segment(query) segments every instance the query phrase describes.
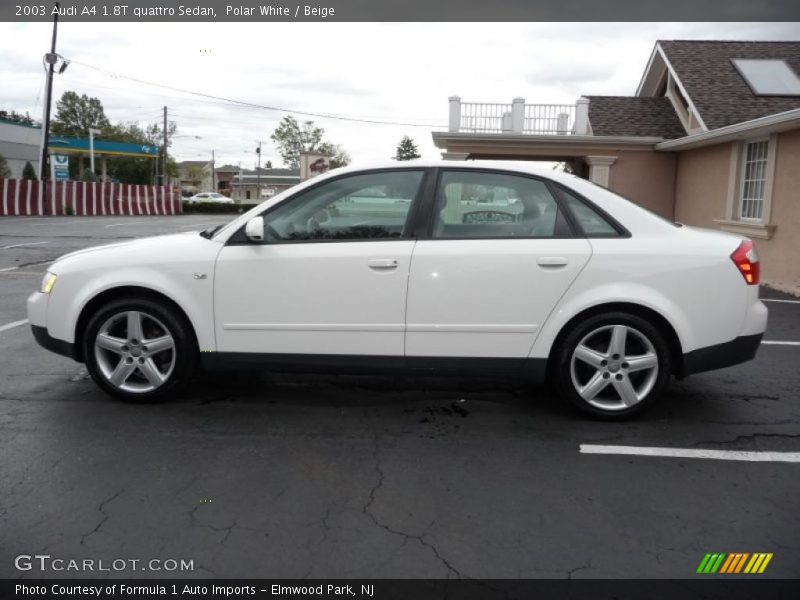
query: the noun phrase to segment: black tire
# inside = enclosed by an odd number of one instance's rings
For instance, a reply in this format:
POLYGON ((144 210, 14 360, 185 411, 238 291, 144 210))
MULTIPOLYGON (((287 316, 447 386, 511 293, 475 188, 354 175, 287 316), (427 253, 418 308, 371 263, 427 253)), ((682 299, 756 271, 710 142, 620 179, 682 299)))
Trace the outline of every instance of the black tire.
MULTIPOLYGON (((197 367, 199 354, 197 342, 192 328, 186 317, 172 306, 154 299, 143 297, 133 297, 113 300, 100 308, 88 322, 83 338, 83 354, 88 372, 96 383, 109 395, 127 402, 140 403, 149 403, 166 400, 176 396, 186 387, 191 380, 197 367), (95 352, 95 342, 101 327, 116 316, 129 311, 136 311, 142 314, 145 329, 149 325, 151 331, 166 330, 174 342, 174 348, 166 351, 168 359, 153 357, 153 360, 170 361, 171 368, 161 384, 149 391, 134 391, 123 389, 112 384, 106 376, 95 352)), ((128 377, 133 378, 132 386, 142 379, 143 387, 148 387, 143 373, 137 369, 128 377)), ((115 354, 111 351, 106 355, 101 353, 100 361, 115 360, 115 354)), ((109 366, 106 362, 105 367, 106 373, 109 366)), ((129 356, 132 361, 138 360, 129 356)))
POLYGON ((672 359, 669 345, 660 329, 642 317, 624 312, 610 312, 592 316, 574 325, 560 342, 554 353, 555 362, 554 371, 556 388, 561 396, 583 412, 601 419, 617 420, 629 418, 647 409, 657 398, 669 379, 672 369, 672 359), (657 368, 633 372, 627 371, 634 368, 631 363, 625 362, 624 357, 613 359, 616 354, 610 354, 614 326, 625 326, 627 343, 632 355, 656 354, 657 368), (583 346, 591 347, 592 342, 599 345, 598 352, 606 354, 606 364, 600 367, 592 366, 578 359, 573 363, 573 356, 578 346, 583 342, 583 346), (576 386, 575 379, 583 385, 587 396, 592 394, 587 390, 589 382, 597 375, 607 381, 596 396, 591 401, 583 397, 576 386), (637 391, 642 391, 641 398, 632 404, 626 402, 618 387, 628 383, 637 391), (603 351, 603 341, 607 334, 609 346, 603 351))

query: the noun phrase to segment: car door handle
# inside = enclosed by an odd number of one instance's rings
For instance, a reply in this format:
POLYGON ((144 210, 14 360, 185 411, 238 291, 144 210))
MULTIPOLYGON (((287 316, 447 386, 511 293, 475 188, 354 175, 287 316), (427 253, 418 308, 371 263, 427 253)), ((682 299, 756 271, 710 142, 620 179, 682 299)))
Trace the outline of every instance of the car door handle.
POLYGON ((394 269, 398 267, 398 259, 370 259, 368 262, 368 266, 372 269, 394 269))
POLYGON ((537 258, 537 263, 540 267, 547 268, 555 268, 562 267, 567 265, 569 261, 566 257, 552 256, 542 256, 537 258))

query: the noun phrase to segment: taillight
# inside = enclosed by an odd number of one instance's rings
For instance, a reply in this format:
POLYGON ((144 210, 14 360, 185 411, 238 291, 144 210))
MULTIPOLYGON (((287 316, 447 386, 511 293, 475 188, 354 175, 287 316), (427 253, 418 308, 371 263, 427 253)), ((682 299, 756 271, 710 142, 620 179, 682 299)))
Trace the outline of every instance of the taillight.
POLYGON ((754 243, 750 240, 744 240, 731 255, 731 259, 739 270, 748 285, 758 285, 760 280, 759 258, 754 243))

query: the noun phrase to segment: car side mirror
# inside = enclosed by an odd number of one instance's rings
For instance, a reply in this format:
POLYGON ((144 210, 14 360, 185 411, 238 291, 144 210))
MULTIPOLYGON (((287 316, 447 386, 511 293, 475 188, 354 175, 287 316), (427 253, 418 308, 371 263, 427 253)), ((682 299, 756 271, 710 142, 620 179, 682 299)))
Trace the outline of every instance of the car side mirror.
POLYGON ((263 217, 259 216, 253 218, 248 221, 245 227, 245 234, 248 240, 252 242, 256 242, 260 243, 264 241, 264 224, 263 217))

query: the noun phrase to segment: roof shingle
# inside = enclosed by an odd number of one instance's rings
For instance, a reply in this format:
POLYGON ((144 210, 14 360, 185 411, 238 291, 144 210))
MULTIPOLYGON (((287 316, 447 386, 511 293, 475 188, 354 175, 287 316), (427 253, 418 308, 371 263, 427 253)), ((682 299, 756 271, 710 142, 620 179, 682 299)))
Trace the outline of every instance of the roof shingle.
POLYGON ((733 64, 731 59, 784 59, 796 74, 800 74, 800 42, 705 41, 670 40, 658 42, 708 129, 713 129, 794 109, 800 108, 800 96, 760 96, 755 94, 733 64))
POLYGON ((686 132, 677 116, 669 99, 665 97, 590 96, 586 96, 589 100, 589 119, 594 136, 633 136, 662 137, 666 139, 672 139, 685 136, 686 132))

